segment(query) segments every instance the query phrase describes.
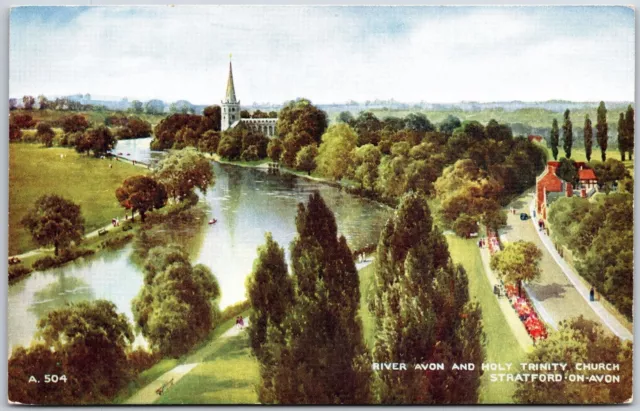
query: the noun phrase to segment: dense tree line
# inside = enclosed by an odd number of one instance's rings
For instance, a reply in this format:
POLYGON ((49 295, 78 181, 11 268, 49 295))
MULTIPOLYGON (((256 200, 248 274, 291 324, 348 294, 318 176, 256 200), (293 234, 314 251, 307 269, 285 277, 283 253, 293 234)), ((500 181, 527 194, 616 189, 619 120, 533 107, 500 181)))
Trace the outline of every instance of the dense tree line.
POLYGON ((597 289, 599 293, 616 306, 622 314, 631 320, 633 311, 633 224, 633 194, 626 192, 620 192, 598 197, 593 202, 579 197, 561 198, 552 203, 549 218, 554 236, 561 244, 565 244, 574 254, 576 267, 582 276, 597 289))
POLYGON ((526 362, 539 364, 556 362, 560 359, 567 364, 566 370, 559 370, 557 373, 562 375, 562 380, 552 383, 536 381, 518 382, 514 398, 517 403, 528 404, 621 404, 632 399, 633 348, 631 342, 623 342, 619 338, 608 333, 598 323, 579 317, 559 324, 559 329, 550 334, 548 338, 539 342, 532 353, 528 354, 526 362), (612 383, 589 381, 588 379, 599 374, 589 370, 577 370, 575 365, 580 364, 620 364, 620 370, 614 373, 622 378, 620 383, 612 383), (582 375, 588 382, 571 382, 567 374, 582 375))

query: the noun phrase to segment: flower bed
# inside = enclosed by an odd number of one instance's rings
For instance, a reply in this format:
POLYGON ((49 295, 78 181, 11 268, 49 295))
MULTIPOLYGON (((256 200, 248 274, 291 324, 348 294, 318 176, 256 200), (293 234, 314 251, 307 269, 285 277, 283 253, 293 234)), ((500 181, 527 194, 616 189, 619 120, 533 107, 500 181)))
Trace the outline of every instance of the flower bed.
MULTIPOLYGON (((525 297, 521 297, 518 293, 518 289, 516 285, 509 283, 504 285, 506 295, 518 316, 523 323, 528 333, 534 341, 547 338, 547 332, 543 322, 541 321, 532 304, 526 295, 525 290, 525 297)), ((495 232, 487 230, 488 236, 488 242, 490 254, 493 254, 501 249, 495 232)))

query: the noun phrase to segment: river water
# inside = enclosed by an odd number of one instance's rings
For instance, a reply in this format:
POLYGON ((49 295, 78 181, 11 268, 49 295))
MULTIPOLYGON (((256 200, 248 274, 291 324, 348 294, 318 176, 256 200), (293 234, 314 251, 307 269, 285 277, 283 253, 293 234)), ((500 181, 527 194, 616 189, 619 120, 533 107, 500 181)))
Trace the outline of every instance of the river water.
MULTIPOLYGON (((295 217, 298 203, 307 201, 309 194, 317 189, 335 215, 340 233, 344 235, 352 249, 375 243, 384 224, 392 212, 388 208, 372 201, 355 197, 332 187, 288 174, 272 175, 263 170, 212 163, 216 178, 215 184, 202 196, 199 205, 206 213, 206 217, 184 227, 176 227, 176 232, 195 263, 201 263, 211 268, 220 285, 222 293, 220 304, 221 308, 245 299, 245 279, 250 272, 259 246, 264 243, 265 232, 271 232, 274 238, 285 250, 287 262, 289 258, 289 245, 295 236, 295 217), (214 217, 219 221, 213 225, 208 225, 208 219, 214 217)), ((131 257, 134 246, 129 245, 117 250, 100 252, 95 255, 58 268, 34 273, 8 288, 8 348, 18 345, 28 345, 35 333, 38 318, 68 303, 97 299, 106 299, 111 301, 132 320, 131 302, 142 286, 142 273, 131 257)), ((130 158, 142 161, 158 154, 148 152, 150 139, 121 141, 115 150, 131 154, 130 158)))

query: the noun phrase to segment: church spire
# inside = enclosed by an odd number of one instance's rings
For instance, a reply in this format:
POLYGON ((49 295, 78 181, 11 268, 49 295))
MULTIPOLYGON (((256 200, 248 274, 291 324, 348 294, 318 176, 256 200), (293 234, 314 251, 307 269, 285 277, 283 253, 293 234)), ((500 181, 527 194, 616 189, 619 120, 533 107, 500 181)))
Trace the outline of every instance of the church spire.
POLYGON ((225 102, 230 103, 237 103, 233 79, 232 68, 232 64, 230 60, 229 67, 229 74, 227 86, 226 91, 225 102))

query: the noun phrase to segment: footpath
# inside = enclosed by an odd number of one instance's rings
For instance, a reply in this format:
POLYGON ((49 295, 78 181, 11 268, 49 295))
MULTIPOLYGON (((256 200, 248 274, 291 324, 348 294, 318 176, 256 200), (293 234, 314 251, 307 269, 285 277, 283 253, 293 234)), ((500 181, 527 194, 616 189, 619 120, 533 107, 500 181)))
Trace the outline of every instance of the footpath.
MULTIPOLYGON (((508 297, 504 296, 502 297, 496 297, 500 308, 514 336, 523 350, 530 353, 533 349, 533 341, 527 332, 526 328, 509 302, 508 297)), ((483 247, 480 252, 484 270, 492 290, 495 285, 499 284, 499 280, 497 276, 490 267, 490 255, 488 247, 483 247)))
MULTIPOLYGON (((590 290, 583 279, 569 266, 559 254, 550 238, 537 229, 538 218, 531 218, 531 222, 541 241, 544 245, 547 251, 579 294, 600 319, 602 324, 606 326, 611 332, 623 340, 628 340, 633 341, 633 334, 619 322, 617 318, 613 315, 598 301, 590 301, 590 290)), ((529 205, 530 216, 534 215, 535 204, 533 199, 529 205)))
MULTIPOLYGON (((221 346, 220 342, 231 337, 238 335, 245 330, 249 323, 249 318, 245 318, 245 326, 241 328, 234 326, 214 340, 185 359, 184 363, 177 366, 167 372, 143 388, 122 404, 136 404, 140 405, 144 404, 148 405, 154 403, 159 397, 156 391, 160 388, 172 381, 173 384, 177 383, 180 379, 189 373, 192 369, 201 364, 204 360, 212 354, 221 346)), ((171 389, 170 385, 165 389, 171 389)))

